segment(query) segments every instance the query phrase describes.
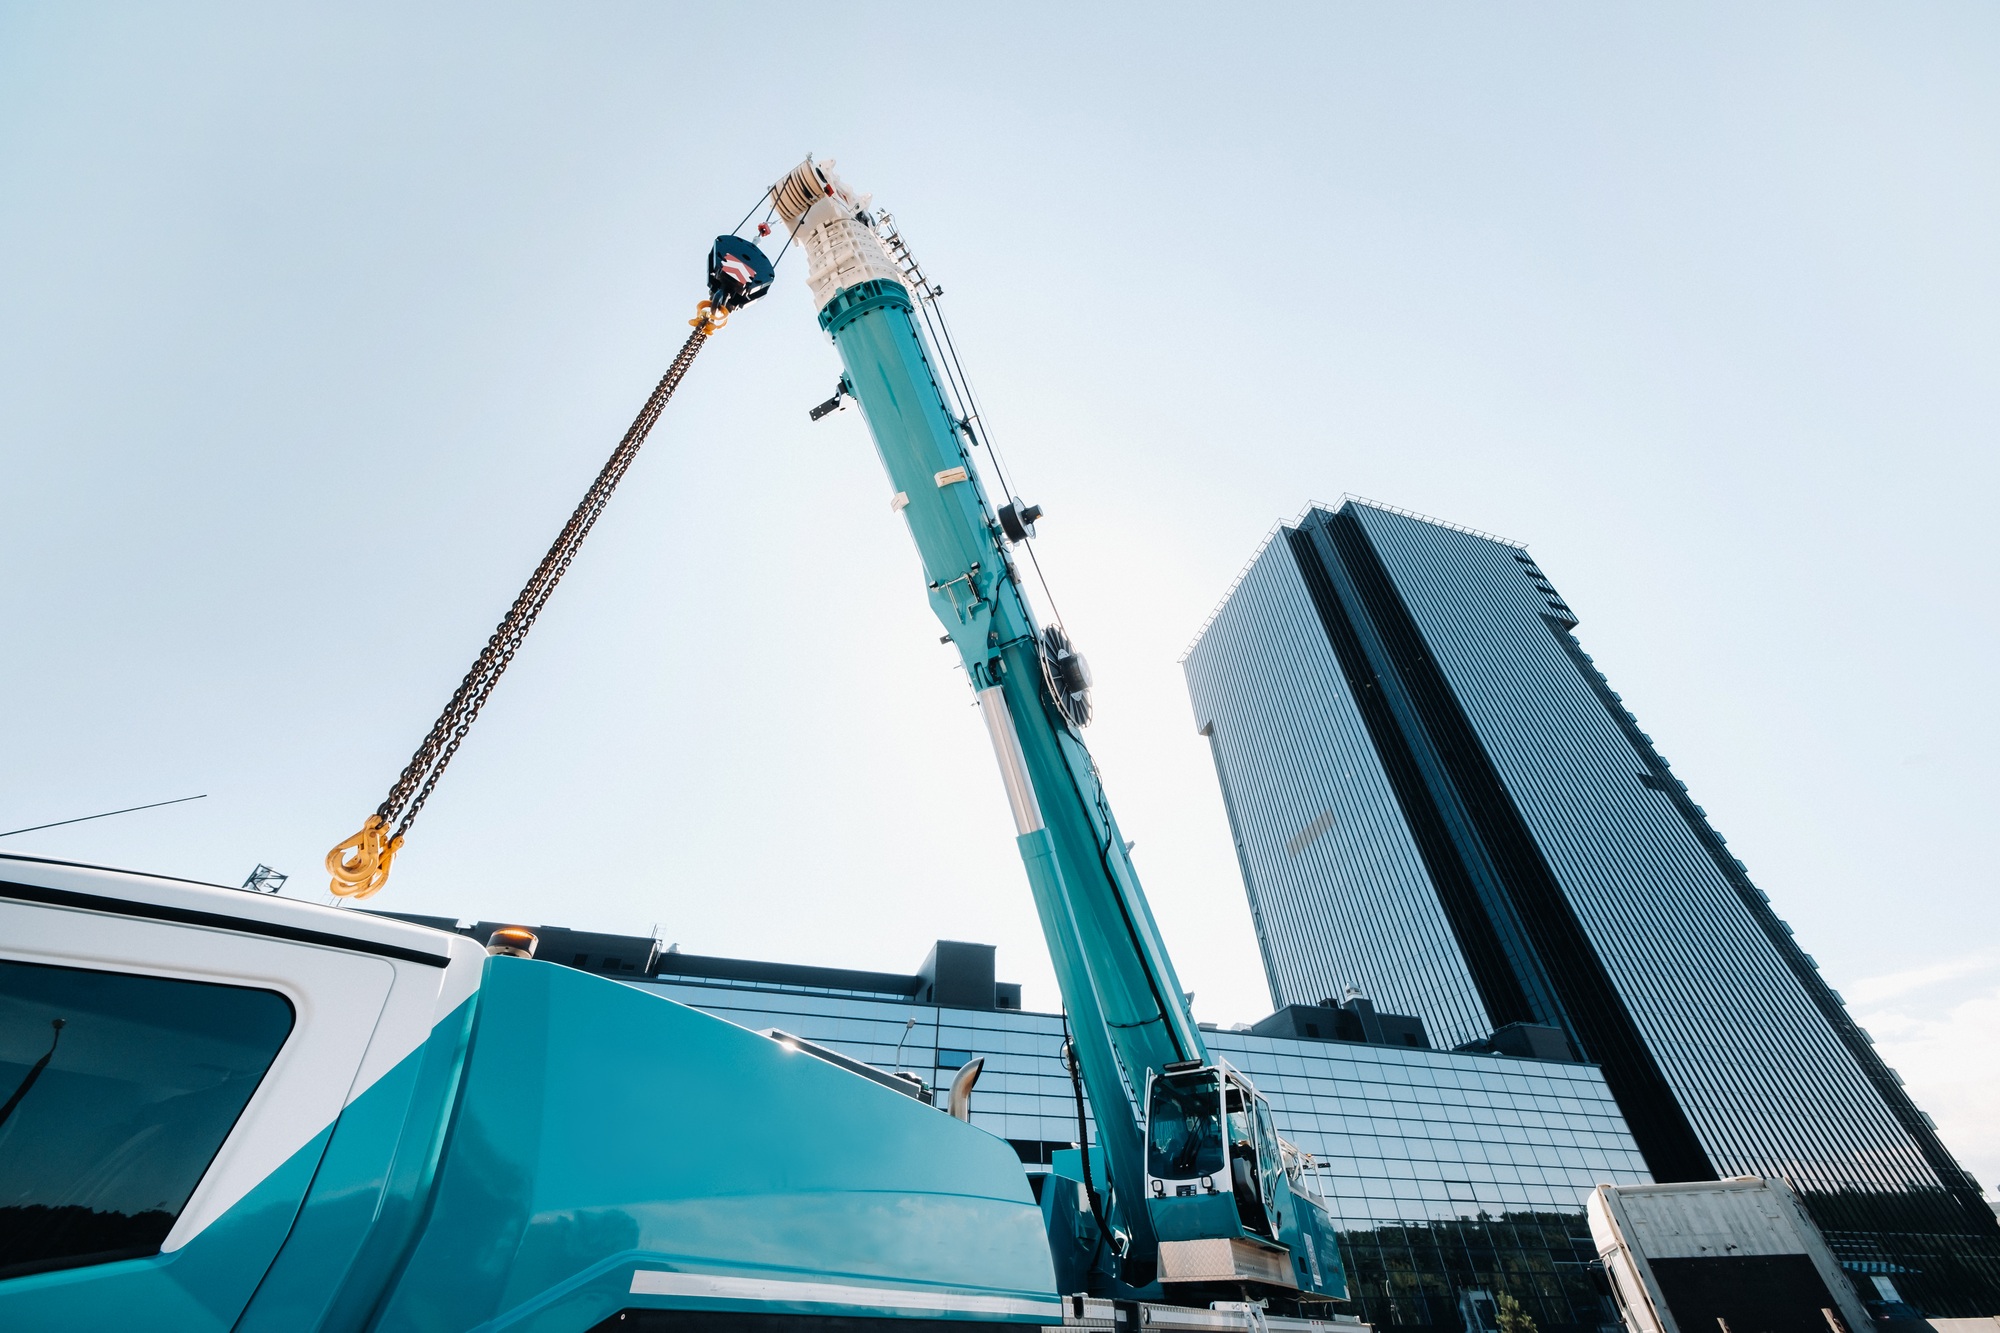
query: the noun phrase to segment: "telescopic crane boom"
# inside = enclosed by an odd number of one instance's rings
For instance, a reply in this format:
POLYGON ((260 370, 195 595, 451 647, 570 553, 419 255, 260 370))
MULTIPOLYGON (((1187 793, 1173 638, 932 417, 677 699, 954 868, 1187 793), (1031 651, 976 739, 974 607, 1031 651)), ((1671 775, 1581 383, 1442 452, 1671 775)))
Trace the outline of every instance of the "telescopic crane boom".
POLYGON ((984 490, 970 449, 982 429, 969 402, 953 402, 940 385, 957 383, 918 323, 935 296, 895 237, 903 262, 886 246, 878 217, 825 165, 806 160, 772 190, 776 210, 807 257, 813 301, 845 367, 839 391, 859 403, 889 478, 892 510, 901 514, 919 551, 931 605, 959 653, 991 739, 1033 894, 1073 1032, 1072 1046, 1092 1108, 1108 1187, 1094 1204, 1110 1256, 1098 1256, 1118 1285, 1133 1290, 1160 1281, 1291 1289, 1324 1297, 1345 1295, 1331 1229, 1311 1190, 1304 1159, 1277 1140, 1262 1098, 1241 1074, 1211 1060, 1188 1006, 1079 727, 1087 719, 1089 674, 1059 626, 1041 627, 1025 599, 1012 550, 1031 536, 1036 511, 1008 495, 997 510, 984 490))

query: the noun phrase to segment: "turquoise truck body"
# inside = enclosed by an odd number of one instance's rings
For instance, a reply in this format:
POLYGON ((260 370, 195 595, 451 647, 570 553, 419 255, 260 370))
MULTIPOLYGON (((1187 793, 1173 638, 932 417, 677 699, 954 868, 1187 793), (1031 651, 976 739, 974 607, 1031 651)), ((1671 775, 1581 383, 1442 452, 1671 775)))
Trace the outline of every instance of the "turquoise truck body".
MULTIPOLYGON (((322 1064, 272 1064, 230 1135, 281 1139, 275 1164, 194 1231, 151 1254, 126 1258, 75 1256, 0 1280, 0 1329, 147 1329, 167 1333, 332 1330, 563 1330, 696 1326, 721 1315, 789 1318, 809 1327, 830 1319, 1061 1323, 1044 1224, 1016 1154, 996 1136, 788 1045, 631 986, 540 961, 486 955, 464 939, 385 919, 117 872, 0 857, 0 1016, 34 1026, 24 1003, 8 1005, 7 967, 54 967, 90 974, 141 967, 200 986, 223 970, 301 974, 346 951, 432 989, 443 1010, 393 1061, 364 1052, 327 1122, 310 1126, 264 1116, 288 1077, 325 1074, 322 1064), (235 934, 267 956, 253 965, 211 956, 235 934)), ((347 1050, 370 1048, 399 1017, 358 987, 307 984, 289 987, 296 1018, 288 1044, 375 1028, 347 1050)), ((59 1138, 62 1126, 32 1119, 37 1096, 60 1097, 61 1060, 0 1130, 0 1191, 21 1132, 59 1138)), ((63 1038, 83 1054, 93 1015, 71 1008, 63 1038)), ((207 1174, 233 1170, 247 1145, 226 1141, 207 1174)))

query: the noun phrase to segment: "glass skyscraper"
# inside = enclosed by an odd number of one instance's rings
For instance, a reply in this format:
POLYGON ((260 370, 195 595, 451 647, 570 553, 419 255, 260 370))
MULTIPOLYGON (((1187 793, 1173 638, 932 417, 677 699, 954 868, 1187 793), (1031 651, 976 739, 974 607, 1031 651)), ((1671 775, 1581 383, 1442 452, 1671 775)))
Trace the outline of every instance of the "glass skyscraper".
POLYGON ((1558 1027, 1577 1056, 1600 1067, 1655 1178, 1671 1182, 1753 1174, 1786 1180, 1802 1193, 1843 1261, 1857 1273, 1893 1274, 1898 1287, 1934 1315, 2000 1313, 2000 1226, 1930 1124, 1577 640, 1577 617, 1525 549, 1493 537, 1358 500, 1281 527, 1254 559, 1183 661, 1198 726, 1211 747, 1275 1005, 1313 1002, 1358 984, 1387 1010, 1418 1015, 1441 1046, 1475 1043, 1511 1023, 1558 1027))

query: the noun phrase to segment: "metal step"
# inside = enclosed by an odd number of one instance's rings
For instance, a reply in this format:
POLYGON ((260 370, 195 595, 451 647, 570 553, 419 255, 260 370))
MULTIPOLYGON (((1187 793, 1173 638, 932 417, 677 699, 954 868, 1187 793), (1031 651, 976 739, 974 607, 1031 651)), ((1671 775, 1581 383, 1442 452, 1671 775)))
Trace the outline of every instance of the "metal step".
POLYGON ((1269 1315, 1260 1304, 1236 1302, 1218 1302, 1208 1308, 1146 1303, 1131 1305, 1104 1299, 1072 1296, 1064 1298, 1064 1329, 1101 1330, 1105 1333, 1142 1333, 1146 1330, 1157 1330, 1161 1333, 1233 1331, 1240 1333, 1373 1333, 1372 1326, 1353 1316, 1332 1314, 1311 1318, 1269 1315))

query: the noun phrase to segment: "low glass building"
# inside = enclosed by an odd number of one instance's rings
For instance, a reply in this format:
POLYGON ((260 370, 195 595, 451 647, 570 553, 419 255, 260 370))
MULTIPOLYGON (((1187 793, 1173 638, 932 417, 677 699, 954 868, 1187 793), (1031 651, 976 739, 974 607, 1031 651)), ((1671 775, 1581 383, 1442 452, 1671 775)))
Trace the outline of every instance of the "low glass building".
MULTIPOLYGON (((1318 1159, 1323 1191, 1340 1227, 1354 1314, 1382 1327, 1465 1331, 1465 1302, 1505 1291, 1520 1299, 1545 1333, 1570 1333, 1616 1326, 1585 1221, 1584 1198, 1596 1184, 1652 1180, 1599 1069, 1589 1064, 1428 1049, 1392 1027, 1388 1042, 1274 1036, 1202 1026, 1211 1053, 1247 1073, 1270 1099, 1279 1132, 1318 1159)), ((542 928, 537 957, 610 976, 757 1031, 776 1029, 887 1071, 904 1071, 942 1094, 969 1059, 985 1057, 970 1105, 973 1123, 1011 1142, 1031 1176, 1080 1138, 1076 1095, 1061 1056, 1063 1015, 1021 1010, 1019 987, 994 981, 993 947, 941 941, 918 972, 905 975, 663 952, 656 940, 542 928)), ((477 923, 463 930, 481 941, 502 923, 477 923)), ((453 930, 455 923, 435 918, 408 918, 453 930)))

